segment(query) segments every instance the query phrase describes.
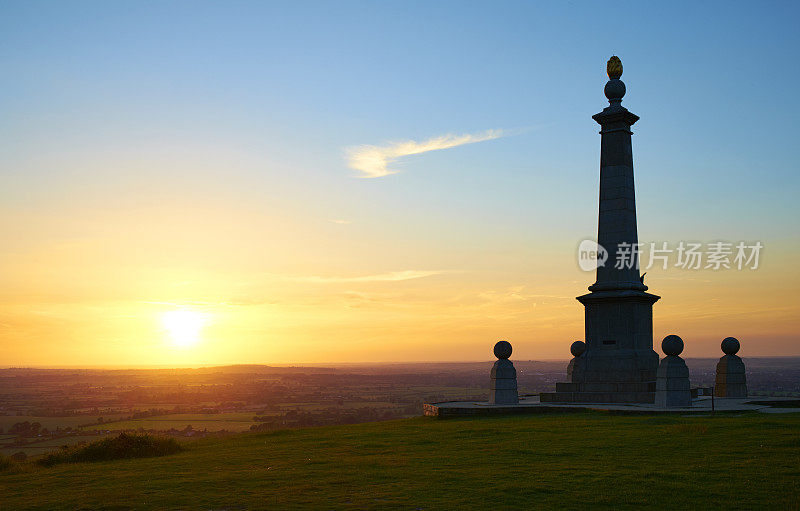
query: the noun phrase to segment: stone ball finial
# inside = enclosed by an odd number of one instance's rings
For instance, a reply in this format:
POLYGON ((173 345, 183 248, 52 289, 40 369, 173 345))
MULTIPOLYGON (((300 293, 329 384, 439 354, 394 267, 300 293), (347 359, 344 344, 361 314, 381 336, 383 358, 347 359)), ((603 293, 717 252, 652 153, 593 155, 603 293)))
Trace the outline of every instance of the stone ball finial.
POLYGON ((677 356, 681 354, 684 348, 684 342, 679 336, 675 335, 668 335, 663 339, 662 344, 662 350, 666 355, 671 356, 677 356))
POLYGON ((615 101, 619 102, 624 96, 626 92, 626 86, 621 80, 617 79, 610 79, 606 84, 604 90, 605 95, 609 101, 615 101))
POLYGON ((512 345, 508 341, 502 340, 495 344, 494 349, 494 355, 499 359, 507 359, 511 356, 512 352, 512 345))
POLYGON ((721 348, 723 352, 727 355, 735 355, 740 349, 740 343, 737 338, 731 337, 726 337, 721 344, 721 348))
POLYGON ((585 352, 586 348, 586 344, 582 341, 576 341, 571 344, 570 350, 571 354, 575 357, 579 357, 585 352))
POLYGON ((615 55, 608 60, 607 65, 607 73, 610 79, 619 79, 623 72, 623 67, 620 59, 615 55))

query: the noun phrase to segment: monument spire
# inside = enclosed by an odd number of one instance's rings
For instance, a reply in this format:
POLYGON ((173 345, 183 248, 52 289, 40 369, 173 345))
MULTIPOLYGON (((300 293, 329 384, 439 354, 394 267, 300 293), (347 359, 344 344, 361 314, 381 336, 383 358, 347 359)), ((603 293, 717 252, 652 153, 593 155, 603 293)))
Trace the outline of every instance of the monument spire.
POLYGON ((597 279, 590 291, 617 289, 628 289, 647 290, 639 276, 638 238, 635 199, 631 134, 631 126, 640 118, 620 105, 627 89, 620 79, 623 70, 621 60, 613 55, 606 65, 609 79, 603 90, 610 105, 592 118, 601 126, 600 194, 599 203, 598 234, 597 242, 608 252, 608 258, 603 266, 597 267, 597 279))

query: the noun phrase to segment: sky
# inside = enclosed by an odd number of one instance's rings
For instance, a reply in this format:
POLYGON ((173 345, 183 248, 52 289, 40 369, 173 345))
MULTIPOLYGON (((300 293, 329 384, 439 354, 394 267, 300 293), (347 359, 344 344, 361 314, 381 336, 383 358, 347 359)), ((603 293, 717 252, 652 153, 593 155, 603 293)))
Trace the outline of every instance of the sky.
POLYGON ((0 366, 188 365, 490 360, 495 341, 509 339, 518 360, 567 359, 571 342, 583 338, 583 308, 576 300, 595 279, 578 266, 579 242, 596 238, 600 136, 591 116, 604 108, 605 63, 612 54, 622 58, 627 92, 622 104, 642 118, 633 128, 639 239, 675 248, 682 242, 762 244, 757 268, 681 269, 673 253, 666 269, 642 263, 650 291, 663 298, 654 306, 654 342, 674 333, 685 339, 685 357, 718 357, 723 337, 738 337, 742 356, 800 355, 797 254, 800 250, 800 151, 796 138, 800 113, 797 2, 617 2, 612 10, 603 2, 80 2, 4 1, 0 11, 0 366))

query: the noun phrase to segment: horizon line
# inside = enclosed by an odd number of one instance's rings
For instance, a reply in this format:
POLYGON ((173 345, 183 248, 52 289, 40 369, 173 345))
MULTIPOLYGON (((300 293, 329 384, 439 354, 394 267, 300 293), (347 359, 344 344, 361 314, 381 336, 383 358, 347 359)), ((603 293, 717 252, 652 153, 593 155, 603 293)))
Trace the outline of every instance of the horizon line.
MULTIPOLYGON (((337 362, 333 363, 319 362, 256 363, 236 363, 213 365, 177 365, 173 364, 167 365, 156 364, 148 365, 21 365, 2 366, 0 370, 24 370, 28 369, 37 370, 97 370, 101 369, 110 370, 192 369, 204 369, 234 367, 274 367, 278 368, 331 367, 381 365, 432 364, 464 364, 487 363, 494 362, 490 358, 485 360, 417 361, 337 362)), ((514 359, 513 362, 562 362, 572 360, 567 358, 514 359)), ((790 355, 754 356, 742 357, 744 359, 783 359, 800 358, 800 354, 790 355)), ((719 357, 680 357, 686 360, 717 360, 719 357)))

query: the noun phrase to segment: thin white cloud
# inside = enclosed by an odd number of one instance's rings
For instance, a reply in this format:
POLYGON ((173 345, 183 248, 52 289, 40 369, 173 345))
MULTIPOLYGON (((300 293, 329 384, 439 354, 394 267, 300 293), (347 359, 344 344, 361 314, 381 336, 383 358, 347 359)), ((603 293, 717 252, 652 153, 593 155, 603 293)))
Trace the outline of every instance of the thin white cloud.
POLYGON ((290 279, 307 282, 322 283, 343 283, 366 282, 395 282, 416 279, 446 273, 443 271, 429 271, 405 270, 372 275, 349 277, 338 277, 334 276, 330 277, 320 276, 303 276, 293 277, 290 279))
POLYGON ((410 155, 419 154, 431 151, 451 148, 463 145, 496 139, 505 136, 503 130, 488 130, 480 133, 458 135, 448 134, 421 141, 415 141, 411 140, 391 143, 383 146, 364 145, 348 148, 347 153, 348 165, 352 168, 361 172, 360 178, 378 178, 399 172, 387 167, 399 158, 410 155))

